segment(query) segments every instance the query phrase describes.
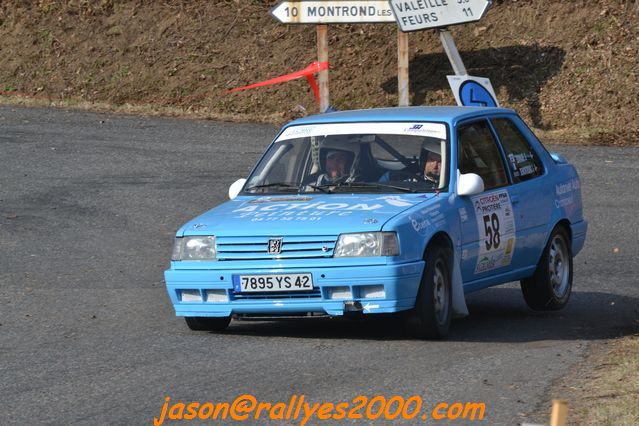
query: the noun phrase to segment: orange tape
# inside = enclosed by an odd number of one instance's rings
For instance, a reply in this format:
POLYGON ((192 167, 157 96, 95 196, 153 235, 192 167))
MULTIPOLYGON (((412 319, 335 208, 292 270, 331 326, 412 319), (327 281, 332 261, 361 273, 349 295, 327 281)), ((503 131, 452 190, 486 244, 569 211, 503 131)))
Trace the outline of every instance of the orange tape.
POLYGON ((307 67, 302 70, 298 71, 271 79, 253 84, 233 89, 227 91, 227 93, 240 91, 260 87, 277 84, 301 78, 306 77, 312 89, 318 104, 320 103, 320 97, 319 88, 314 77, 314 74, 329 68, 329 62, 322 62, 314 61, 307 67))

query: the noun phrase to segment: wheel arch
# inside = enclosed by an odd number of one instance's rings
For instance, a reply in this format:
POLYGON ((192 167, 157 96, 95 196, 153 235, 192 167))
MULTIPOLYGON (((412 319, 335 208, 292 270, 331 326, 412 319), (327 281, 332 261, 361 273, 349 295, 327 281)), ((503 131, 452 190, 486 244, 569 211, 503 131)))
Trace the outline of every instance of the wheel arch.
POLYGON ((430 247, 435 246, 435 245, 441 247, 450 249, 452 255, 454 248, 452 240, 446 231, 440 230, 431 236, 426 246, 423 254, 423 258, 426 259, 427 253, 430 247))
POLYGON ((561 227, 567 232, 569 240, 569 246, 573 245, 572 244, 572 234, 571 223, 568 218, 564 217, 556 221, 550 223, 554 224, 548 227, 547 229, 543 247, 537 259, 536 260, 536 264, 538 264, 540 260, 544 250, 547 246, 550 240, 550 238, 553 232, 557 227, 561 227))
POLYGON ((544 247, 548 244, 550 237, 552 233, 556 228, 561 227, 567 232, 569 239, 569 244, 573 243, 572 242, 572 234, 571 223, 568 219, 564 217, 556 222, 553 226, 548 228, 547 236, 546 237, 544 247))

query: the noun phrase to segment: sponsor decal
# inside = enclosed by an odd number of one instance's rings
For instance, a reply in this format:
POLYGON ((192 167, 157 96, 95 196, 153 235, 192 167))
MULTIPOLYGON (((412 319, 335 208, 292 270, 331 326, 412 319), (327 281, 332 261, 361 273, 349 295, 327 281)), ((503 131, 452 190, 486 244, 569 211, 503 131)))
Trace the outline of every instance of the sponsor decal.
MULTIPOLYGON (((331 197, 330 201, 313 201, 313 197, 296 196, 278 197, 262 197, 244 203, 232 211, 235 218, 248 218, 254 221, 316 221, 328 216, 351 216, 355 211, 385 214, 398 213, 397 208, 405 208, 413 206, 422 201, 393 195, 376 198, 367 202, 353 203, 352 197, 331 197)), ((373 219, 369 217, 365 220, 373 219)))
POLYGON ((414 230, 421 236, 425 236, 428 230, 428 227, 432 227, 439 228, 445 225, 446 222, 444 214, 440 210, 440 204, 435 204, 422 209, 414 214, 410 215, 408 218, 414 230))
POLYGON ((318 202, 302 204, 303 203, 283 203, 262 205, 249 202, 241 207, 232 211, 239 218, 247 218, 253 221, 316 221, 328 216, 350 216, 353 212, 360 211, 366 211, 375 212, 384 207, 384 205, 379 203, 370 204, 366 203, 358 203, 354 204, 344 203, 334 203, 318 202))
POLYGON ((416 203, 408 199, 403 198, 400 196, 385 196, 381 197, 375 199, 377 200, 382 200, 384 201, 388 204, 392 206, 399 207, 410 207, 416 204, 416 203))
POLYGON ((419 235, 424 236, 426 235, 427 231, 428 228, 431 224, 429 220, 423 217, 415 217, 411 215, 408 218, 413 228, 419 235))
POLYGON ((479 235, 479 249, 475 271, 475 274, 506 266, 511 263, 516 241, 516 232, 515 223, 511 201, 507 189, 487 195, 482 195, 472 198, 473 205, 475 210, 479 235))
POLYGON ((408 128, 402 129, 407 133, 415 133, 420 134, 433 135, 434 137, 438 137, 442 139, 441 135, 441 131, 432 129, 433 128, 426 127, 425 128, 423 124, 414 124, 414 125, 408 128))
POLYGON ((468 215, 466 210, 465 207, 462 207, 458 209, 458 210, 461 222, 463 223, 467 222, 468 218, 468 215))
POLYGON ((291 138, 295 137, 308 136, 312 135, 315 128, 315 126, 295 126, 287 129, 283 134, 281 138, 291 138))
POLYGON ((556 197, 555 202, 555 207, 559 209, 561 208, 566 209, 567 213, 570 214, 573 212, 576 207, 575 198, 574 199, 575 191, 580 191, 580 181, 578 178, 574 178, 569 181, 563 182, 555 185, 555 193, 556 197))

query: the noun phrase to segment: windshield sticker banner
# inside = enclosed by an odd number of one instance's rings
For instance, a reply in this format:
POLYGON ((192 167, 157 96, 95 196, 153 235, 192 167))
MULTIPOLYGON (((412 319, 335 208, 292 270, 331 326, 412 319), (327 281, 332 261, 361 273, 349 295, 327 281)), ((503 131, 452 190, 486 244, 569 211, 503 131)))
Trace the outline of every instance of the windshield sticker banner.
POLYGON ((441 123, 413 123, 399 122, 371 123, 345 123, 314 125, 292 126, 284 130, 277 140, 278 141, 293 139, 303 137, 336 135, 387 134, 424 136, 445 140, 447 138, 445 125, 441 123))
POLYGON ((475 270, 476 274, 507 266, 511 263, 516 241, 514 214, 508 192, 504 190, 487 195, 482 195, 471 198, 475 210, 479 236, 479 251, 475 270))

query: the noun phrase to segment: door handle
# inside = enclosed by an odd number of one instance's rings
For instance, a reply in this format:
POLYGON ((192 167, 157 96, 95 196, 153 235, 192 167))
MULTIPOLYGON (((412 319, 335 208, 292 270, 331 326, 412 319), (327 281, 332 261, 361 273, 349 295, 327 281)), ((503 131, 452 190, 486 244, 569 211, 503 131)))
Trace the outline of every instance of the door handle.
POLYGON ((520 200, 519 201, 519 196, 515 195, 511 196, 511 202, 514 206, 514 204, 518 204, 520 200))

